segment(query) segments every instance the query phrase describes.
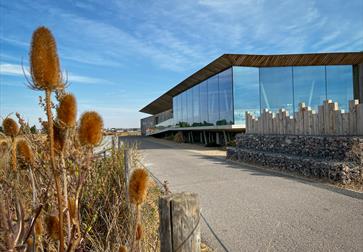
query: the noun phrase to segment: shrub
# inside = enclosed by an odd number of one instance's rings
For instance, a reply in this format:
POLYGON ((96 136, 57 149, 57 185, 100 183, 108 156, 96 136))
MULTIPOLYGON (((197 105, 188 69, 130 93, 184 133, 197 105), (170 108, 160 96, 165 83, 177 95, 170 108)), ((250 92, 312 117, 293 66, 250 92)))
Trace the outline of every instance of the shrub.
POLYGON ((174 137, 174 141, 178 143, 183 143, 185 142, 183 134, 180 130, 174 137))

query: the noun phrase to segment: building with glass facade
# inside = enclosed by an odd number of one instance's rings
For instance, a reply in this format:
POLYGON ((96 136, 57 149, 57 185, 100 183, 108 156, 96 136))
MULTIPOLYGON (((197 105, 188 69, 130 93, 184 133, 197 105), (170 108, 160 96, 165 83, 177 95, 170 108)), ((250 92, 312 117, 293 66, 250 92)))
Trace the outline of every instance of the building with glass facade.
POLYGON ((297 54, 293 55, 224 55, 214 61, 185 80, 139 111, 153 114, 148 119, 147 128, 143 127, 146 121, 142 118, 141 125, 144 134, 158 134, 162 132, 181 130, 186 131, 243 131, 245 124, 245 112, 248 111, 258 116, 264 108, 274 112, 282 108, 286 109, 291 115, 296 111, 300 102, 304 102, 308 106, 315 110, 328 98, 338 103, 341 109, 348 110, 349 100, 356 99, 363 100, 363 53, 354 53, 297 54), (169 115, 160 122, 160 115, 164 114, 167 110, 169 115))

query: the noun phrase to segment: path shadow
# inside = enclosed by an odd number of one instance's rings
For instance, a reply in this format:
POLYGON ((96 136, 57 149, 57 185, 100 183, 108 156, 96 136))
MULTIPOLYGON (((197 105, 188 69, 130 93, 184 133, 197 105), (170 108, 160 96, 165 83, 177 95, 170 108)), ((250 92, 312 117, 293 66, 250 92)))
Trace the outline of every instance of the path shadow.
POLYGON ((305 177, 301 177, 301 175, 298 175, 291 172, 285 172, 266 167, 246 163, 242 163, 225 159, 225 158, 194 154, 191 154, 195 157, 201 159, 208 160, 214 163, 222 166, 228 169, 235 169, 246 172, 253 176, 272 176, 295 181, 301 183, 316 187, 321 189, 325 189, 330 191, 354 198, 363 200, 363 193, 353 191, 342 188, 339 188, 331 184, 326 180, 305 177))

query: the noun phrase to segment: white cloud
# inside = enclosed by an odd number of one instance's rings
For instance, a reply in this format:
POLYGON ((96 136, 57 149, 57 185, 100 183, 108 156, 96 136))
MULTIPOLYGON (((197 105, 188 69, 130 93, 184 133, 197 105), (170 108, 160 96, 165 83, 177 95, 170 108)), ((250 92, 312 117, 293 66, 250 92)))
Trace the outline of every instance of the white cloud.
MULTIPOLYGON (((4 63, 0 64, 0 74, 3 75, 7 75, 20 76, 18 75, 24 76, 24 73, 22 69, 21 65, 13 64, 4 63)), ((24 69, 26 75, 29 75, 29 73, 24 69)))
MULTIPOLYGON (((111 85, 114 83, 112 82, 104 79, 86 76, 74 74, 75 73, 66 73, 68 74, 63 74, 67 79, 69 83, 79 83, 94 84, 107 85, 111 85)), ((24 73, 21 65, 15 64, 4 63, 0 64, 0 75, 17 76, 24 76, 24 73)), ((29 69, 25 66, 24 65, 24 70, 26 75, 29 76, 29 72, 25 69, 29 69)))

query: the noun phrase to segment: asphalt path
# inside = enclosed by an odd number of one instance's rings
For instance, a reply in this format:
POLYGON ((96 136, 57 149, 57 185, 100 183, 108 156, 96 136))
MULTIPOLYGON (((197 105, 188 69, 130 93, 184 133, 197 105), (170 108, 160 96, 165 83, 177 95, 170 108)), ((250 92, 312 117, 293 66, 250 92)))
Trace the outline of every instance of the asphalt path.
POLYGON ((190 191, 198 193, 200 197, 202 212, 204 219, 202 223, 202 239, 209 245, 217 251, 363 251, 363 200, 361 195, 335 189, 317 182, 298 178, 280 173, 248 165, 237 164, 218 158, 207 156, 185 148, 181 148, 176 144, 168 141, 142 137, 122 138, 126 141, 138 142, 144 165, 161 181, 168 180, 172 192, 190 191))

